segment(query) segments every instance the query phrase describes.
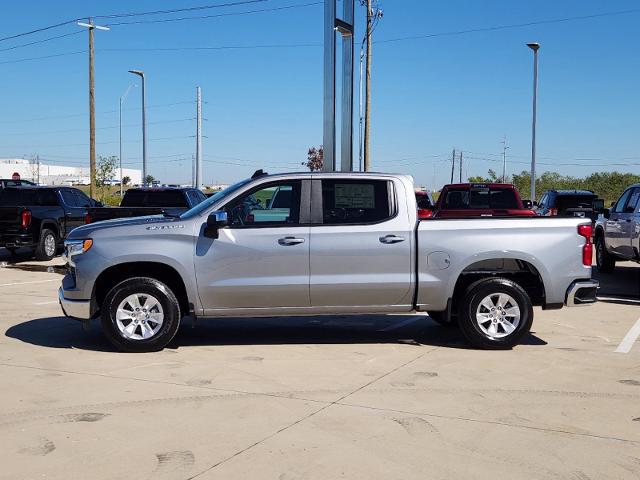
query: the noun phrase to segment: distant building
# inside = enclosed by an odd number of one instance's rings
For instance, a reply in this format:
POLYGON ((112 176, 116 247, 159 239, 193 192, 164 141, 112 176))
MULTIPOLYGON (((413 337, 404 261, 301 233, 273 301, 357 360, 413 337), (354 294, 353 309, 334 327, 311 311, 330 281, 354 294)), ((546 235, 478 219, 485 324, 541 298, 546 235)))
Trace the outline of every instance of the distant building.
MULTIPOLYGON (((49 185, 89 185, 90 181, 89 167, 66 166, 60 165, 52 165, 41 162, 38 169, 38 164, 30 160, 20 159, 0 159, 0 178, 11 178, 14 173, 18 173, 22 179, 49 185)), ((130 184, 141 184, 141 170, 135 169, 123 168, 123 177, 127 176, 131 179, 130 184)), ((115 176, 110 183, 119 183, 119 169, 116 169, 115 176)))

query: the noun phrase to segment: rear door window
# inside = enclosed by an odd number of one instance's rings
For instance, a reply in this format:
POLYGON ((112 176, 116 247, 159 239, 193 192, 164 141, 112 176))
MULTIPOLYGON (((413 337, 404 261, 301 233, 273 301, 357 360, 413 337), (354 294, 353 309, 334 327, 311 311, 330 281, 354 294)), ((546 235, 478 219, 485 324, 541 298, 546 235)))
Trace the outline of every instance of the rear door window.
POLYGON ((322 212, 323 224, 328 225, 353 224, 368 224, 382 222, 394 216, 392 201, 392 186, 390 182, 385 180, 356 180, 339 179, 335 180, 322 180, 322 212))
POLYGON ((492 189, 488 187, 477 187, 469 189, 449 189, 446 194, 443 204, 443 208, 448 209, 518 209, 519 207, 515 192, 510 189, 492 189))
POLYGON ((77 207, 79 206, 77 197, 76 196, 73 190, 67 189, 62 189, 61 192, 63 200, 65 204, 66 205, 70 207, 77 207))

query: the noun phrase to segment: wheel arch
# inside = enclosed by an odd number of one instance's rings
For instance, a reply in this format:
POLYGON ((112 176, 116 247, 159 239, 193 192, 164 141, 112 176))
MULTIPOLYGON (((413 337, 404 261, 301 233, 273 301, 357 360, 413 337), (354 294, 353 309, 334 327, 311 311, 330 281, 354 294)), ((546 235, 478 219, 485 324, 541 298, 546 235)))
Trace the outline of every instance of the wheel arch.
POLYGON ((185 283, 179 272, 173 267, 165 263, 149 261, 136 261, 116 264, 106 269, 97 277, 93 287, 91 311, 93 316, 98 315, 101 306, 108 292, 117 284, 129 278, 138 277, 147 277, 160 281, 165 284, 171 289, 178 300, 180 308, 184 315, 191 314, 194 310, 194 303, 190 301, 185 283))

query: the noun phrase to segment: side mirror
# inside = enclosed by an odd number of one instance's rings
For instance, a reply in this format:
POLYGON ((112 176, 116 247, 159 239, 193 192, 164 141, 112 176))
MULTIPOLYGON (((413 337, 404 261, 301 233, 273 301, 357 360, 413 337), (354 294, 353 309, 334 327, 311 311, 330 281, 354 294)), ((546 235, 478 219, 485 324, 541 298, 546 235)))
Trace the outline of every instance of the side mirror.
POLYGON ((523 207, 526 209, 532 209, 534 204, 533 203, 531 200, 522 200, 523 207))
POLYGON ((225 227, 229 225, 228 216, 227 211, 215 211, 208 216, 206 225, 204 231, 204 236, 209 238, 216 239, 219 237, 219 229, 225 227))
POLYGON ((594 212, 601 213, 605 210, 604 204, 604 200, 598 198, 593 200, 592 205, 594 212))

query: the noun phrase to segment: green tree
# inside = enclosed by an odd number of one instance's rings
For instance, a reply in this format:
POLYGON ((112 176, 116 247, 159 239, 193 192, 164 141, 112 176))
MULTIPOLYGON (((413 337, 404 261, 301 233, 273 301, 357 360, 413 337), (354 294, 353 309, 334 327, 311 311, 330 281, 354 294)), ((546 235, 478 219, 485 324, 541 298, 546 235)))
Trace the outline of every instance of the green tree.
POLYGON ((150 174, 146 176, 144 180, 145 185, 152 185, 155 180, 157 180, 150 174))
POLYGON ((105 201, 105 193, 106 187, 113 178, 114 178, 118 157, 114 156, 106 157, 100 156, 97 163, 96 172, 94 183, 99 192, 100 201, 105 201))
POLYGON ((125 186, 129 185, 131 181, 131 178, 128 176, 124 176, 122 179, 122 185, 125 186))

